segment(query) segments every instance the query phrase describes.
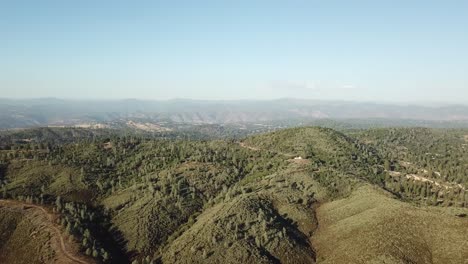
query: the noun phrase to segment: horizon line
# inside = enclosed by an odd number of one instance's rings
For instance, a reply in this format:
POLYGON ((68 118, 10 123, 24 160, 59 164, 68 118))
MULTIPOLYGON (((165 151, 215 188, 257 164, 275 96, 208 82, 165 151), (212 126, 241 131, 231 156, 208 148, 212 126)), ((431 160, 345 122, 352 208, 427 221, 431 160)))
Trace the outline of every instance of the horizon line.
POLYGON ((259 102, 257 101, 267 102, 292 100, 299 101, 335 102, 348 103, 364 103, 387 104, 395 104, 399 105, 403 104, 410 105, 412 104, 419 105, 435 104, 440 105, 463 105, 468 106, 468 102, 442 101, 416 101, 374 100, 357 100, 335 99, 300 98, 294 97, 282 97, 265 99, 255 98, 231 99, 211 99, 189 98, 178 97, 161 99, 133 98, 129 97, 123 98, 77 98, 55 97, 23 97, 19 98, 13 97, 0 97, 0 100, 21 101, 46 100, 69 101, 104 101, 108 102, 117 101, 134 101, 157 102, 184 101, 214 102, 259 102))

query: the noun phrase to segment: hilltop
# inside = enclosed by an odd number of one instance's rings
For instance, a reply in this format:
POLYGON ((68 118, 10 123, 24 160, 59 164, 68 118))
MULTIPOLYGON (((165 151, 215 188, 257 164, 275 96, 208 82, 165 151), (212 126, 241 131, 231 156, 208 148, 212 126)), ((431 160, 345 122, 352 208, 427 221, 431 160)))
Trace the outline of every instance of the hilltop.
MULTIPOLYGON (((96 262, 185 263, 223 262, 228 263, 355 263, 374 261, 425 263, 459 263, 468 253, 463 245, 467 228, 466 177, 453 174, 464 169, 468 158, 462 145, 468 132, 463 130, 405 129, 378 129, 341 131, 320 127, 301 127, 254 135, 239 139, 194 140, 152 137, 147 135, 111 133, 99 134, 84 131, 69 137, 69 129, 56 128, 42 137, 35 137, 30 141, 9 140, 0 152, 0 182, 3 196, 8 199, 53 207, 58 214, 59 223, 80 245, 80 254, 92 256, 96 262), (434 153, 434 159, 419 158, 427 152, 434 153), (417 180, 413 175, 433 180, 417 180), (445 162, 456 156, 457 162, 445 162), (432 171, 431 175, 424 175, 423 170, 432 171), (441 240, 444 233, 450 241, 441 240)), ((10 134, 11 139, 30 133, 21 131, 22 135, 10 134)), ((38 250, 38 256, 47 254, 38 250)))

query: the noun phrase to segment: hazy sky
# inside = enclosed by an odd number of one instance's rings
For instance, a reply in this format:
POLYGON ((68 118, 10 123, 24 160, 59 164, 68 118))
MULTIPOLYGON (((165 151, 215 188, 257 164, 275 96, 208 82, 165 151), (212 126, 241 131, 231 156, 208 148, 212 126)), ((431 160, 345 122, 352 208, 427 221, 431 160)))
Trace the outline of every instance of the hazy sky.
POLYGON ((165 99, 170 98, 217 99, 267 99, 283 97, 322 99, 396 101, 431 101, 468 102, 468 1, 347 1, 285 1, 115 1, 94 0, 90 1, 0 0, 0 97, 121 98, 165 99))

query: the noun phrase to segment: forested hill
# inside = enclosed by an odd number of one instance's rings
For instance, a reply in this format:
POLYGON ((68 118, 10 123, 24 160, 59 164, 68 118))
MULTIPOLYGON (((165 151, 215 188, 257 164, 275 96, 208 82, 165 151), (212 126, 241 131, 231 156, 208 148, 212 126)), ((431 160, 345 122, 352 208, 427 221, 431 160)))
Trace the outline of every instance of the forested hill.
MULTIPOLYGON (((456 129, 445 130, 416 128, 378 129, 337 131, 320 127, 301 127, 254 135, 239 139, 191 140, 181 137, 154 137, 150 134, 114 133, 110 131, 100 134, 84 129, 78 133, 73 130, 56 128, 28 140, 12 140, 27 135, 30 131, 8 134, 9 141, 0 148, 0 180, 1 196, 6 199, 32 203, 58 213, 57 226, 79 245, 79 252, 103 263, 311 263, 360 263, 365 256, 370 261, 378 261, 423 263, 432 258, 435 263, 460 263, 468 254, 462 238, 467 236, 468 178, 468 130, 456 129), (439 238, 445 234, 451 236, 442 245, 439 238), (429 220, 430 227, 420 223, 429 220), (354 241, 356 231, 360 240, 354 241), (395 247, 405 248, 398 252, 395 247)), ((26 233, 5 232, 0 244, 0 260, 9 254, 6 250, 26 233)), ((0 226, 14 228, 17 218, 8 215, 0 219, 0 226)))

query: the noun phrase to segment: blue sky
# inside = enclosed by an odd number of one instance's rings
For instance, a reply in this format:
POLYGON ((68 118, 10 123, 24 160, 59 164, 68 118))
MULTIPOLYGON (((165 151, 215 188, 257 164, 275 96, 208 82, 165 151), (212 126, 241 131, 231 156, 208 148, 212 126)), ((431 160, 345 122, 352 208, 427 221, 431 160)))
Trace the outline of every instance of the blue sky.
POLYGON ((43 97, 76 98, 134 98, 157 99, 182 98, 205 99, 270 99, 284 97, 364 101, 423 101, 468 102, 468 1, 229 1, 62 1, 18 1, 0 1, 0 97, 20 98, 43 97))

